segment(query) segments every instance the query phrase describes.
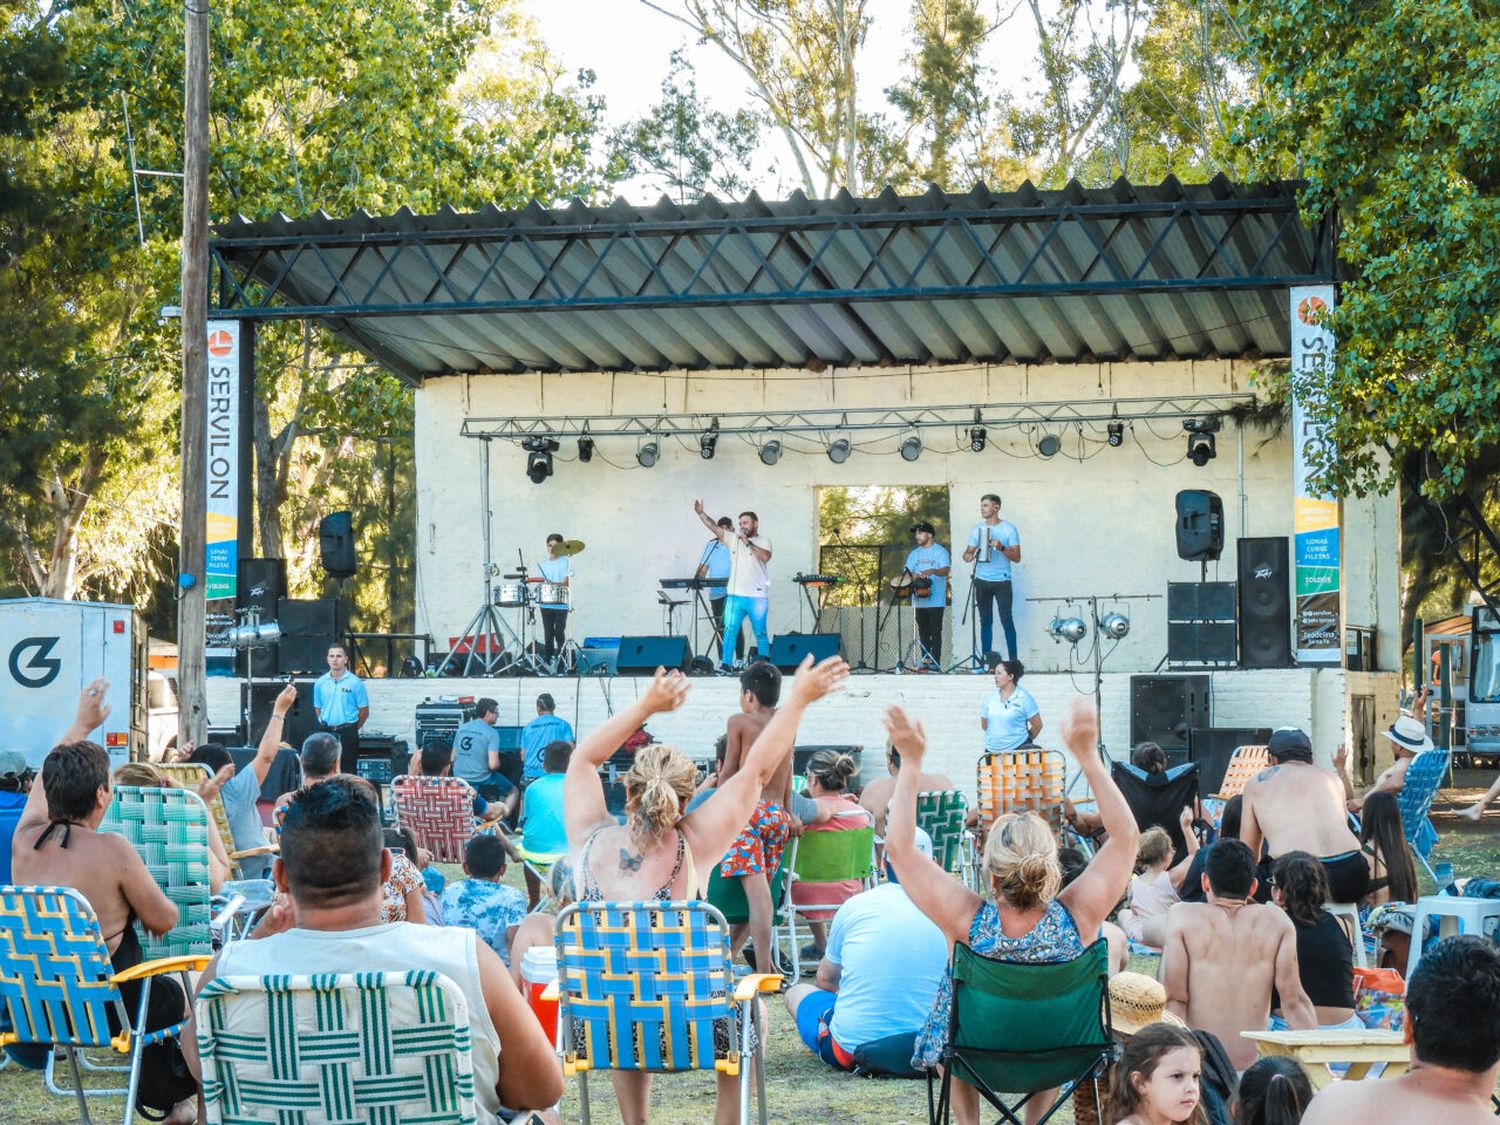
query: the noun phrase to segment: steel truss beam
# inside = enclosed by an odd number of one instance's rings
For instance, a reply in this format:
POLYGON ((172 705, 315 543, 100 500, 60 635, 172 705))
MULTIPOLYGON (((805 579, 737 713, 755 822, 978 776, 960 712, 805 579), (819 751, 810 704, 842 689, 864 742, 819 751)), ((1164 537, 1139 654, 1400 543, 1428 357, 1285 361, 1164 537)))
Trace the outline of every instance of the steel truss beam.
POLYGON ((1218 416, 1254 400, 1250 393, 1171 398, 1130 398, 1042 403, 1001 403, 934 406, 914 409, 886 408, 826 409, 777 412, 670 413, 651 415, 504 417, 464 419, 460 434, 470 438, 520 441, 528 437, 575 437, 696 438, 712 428, 722 435, 819 434, 877 430, 895 432, 915 429, 984 427, 988 429, 1033 425, 1103 425, 1114 421, 1167 420, 1218 416))
POLYGON ((1334 275, 1333 223, 1304 230, 1293 199, 1256 198, 1143 203, 1073 204, 982 209, 629 222, 482 229, 387 231, 218 237, 210 247, 217 302, 210 315, 251 320, 694 307, 1255 290, 1328 282, 1334 275), (1298 268, 1261 272, 1272 259, 1300 264, 1298 268))

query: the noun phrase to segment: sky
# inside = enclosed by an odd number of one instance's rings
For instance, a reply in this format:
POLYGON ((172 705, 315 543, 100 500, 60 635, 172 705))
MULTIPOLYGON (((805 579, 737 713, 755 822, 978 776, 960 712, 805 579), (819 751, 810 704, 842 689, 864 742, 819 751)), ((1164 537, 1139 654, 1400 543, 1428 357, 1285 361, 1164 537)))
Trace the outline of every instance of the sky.
MULTIPOLYGON (((552 53, 572 71, 591 67, 597 75, 595 90, 607 99, 606 124, 609 128, 638 117, 657 101, 673 49, 685 46, 695 69, 699 91, 718 109, 727 110, 750 104, 746 79, 716 46, 695 43, 691 31, 636 0, 522 0, 525 9, 537 23, 552 53)), ((862 53, 860 102, 863 109, 877 110, 885 107, 883 91, 901 75, 910 0, 870 0, 871 27, 862 53)), ((1029 11, 1017 10, 1016 15, 990 38, 986 60, 995 70, 1000 85, 1020 92, 1033 53, 1034 37, 1029 11)), ((782 183, 757 184, 760 191, 783 194, 798 185, 785 175, 782 183)), ((621 192, 638 201, 643 194, 638 185, 625 184, 621 192)), ((1043 10, 1051 9, 1055 0, 1048 0, 1043 10)))

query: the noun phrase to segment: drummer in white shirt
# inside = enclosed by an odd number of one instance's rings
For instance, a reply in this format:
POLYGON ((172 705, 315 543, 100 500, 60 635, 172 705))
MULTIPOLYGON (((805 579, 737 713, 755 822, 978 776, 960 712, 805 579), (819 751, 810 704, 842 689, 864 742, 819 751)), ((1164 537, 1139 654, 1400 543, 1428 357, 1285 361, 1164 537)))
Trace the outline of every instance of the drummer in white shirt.
POLYGON ((561 534, 553 533, 546 538, 548 558, 540 563, 538 568, 543 580, 539 604, 543 628, 544 657, 550 661, 564 649, 571 593, 571 578, 574 574, 571 558, 556 553, 565 540, 561 534), (560 600, 548 587, 561 587, 569 592, 567 598, 560 600))

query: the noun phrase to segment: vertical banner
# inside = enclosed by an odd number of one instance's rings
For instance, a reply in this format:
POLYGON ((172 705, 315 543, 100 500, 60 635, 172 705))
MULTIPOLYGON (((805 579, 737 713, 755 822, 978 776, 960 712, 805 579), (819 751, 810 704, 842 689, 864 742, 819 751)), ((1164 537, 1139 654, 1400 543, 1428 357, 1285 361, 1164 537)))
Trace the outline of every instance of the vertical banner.
POLYGON ((1334 363, 1335 340, 1322 321, 1335 305, 1334 286, 1309 286, 1290 289, 1294 512, 1295 632, 1294 648, 1298 663, 1307 666, 1341 666, 1343 658, 1341 603, 1340 507, 1338 499, 1310 485, 1311 462, 1326 442, 1327 408, 1321 392, 1324 374, 1334 363))
POLYGON ((206 502, 207 521, 205 582, 207 599, 233 598, 236 592, 241 486, 241 477, 246 468, 240 464, 240 399, 242 324, 234 320, 210 320, 207 325, 208 376, 207 411, 206 502))

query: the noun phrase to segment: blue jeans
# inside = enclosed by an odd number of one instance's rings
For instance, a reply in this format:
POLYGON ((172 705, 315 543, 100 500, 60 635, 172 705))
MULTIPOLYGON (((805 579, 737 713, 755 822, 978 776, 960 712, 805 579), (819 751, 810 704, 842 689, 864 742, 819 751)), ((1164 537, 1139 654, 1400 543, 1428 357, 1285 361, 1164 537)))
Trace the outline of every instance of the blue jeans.
POLYGON ((1015 660, 1017 651, 1017 639, 1013 616, 1013 588, 1010 580, 994 581, 975 579, 974 584, 977 610, 980 624, 981 657, 993 651, 993 614, 997 610, 1007 646, 1007 658, 1015 660))
POLYGON ((752 598, 729 594, 725 600, 723 653, 734 651, 739 638, 742 624, 747 616, 755 638, 758 654, 763 660, 770 657, 770 645, 766 626, 768 610, 768 597, 752 598))

